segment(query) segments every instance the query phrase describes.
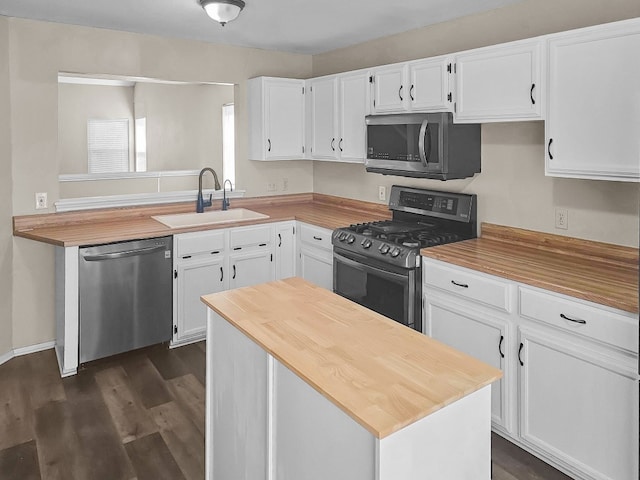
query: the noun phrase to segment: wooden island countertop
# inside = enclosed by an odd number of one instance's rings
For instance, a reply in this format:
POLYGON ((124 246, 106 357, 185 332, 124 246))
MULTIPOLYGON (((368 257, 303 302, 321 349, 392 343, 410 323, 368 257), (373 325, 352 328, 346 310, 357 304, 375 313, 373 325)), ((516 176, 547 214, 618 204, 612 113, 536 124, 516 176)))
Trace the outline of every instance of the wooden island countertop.
POLYGON ((421 256, 427 257, 563 294, 632 313, 638 313, 638 249, 627 247, 490 224, 482 224, 481 238, 422 249, 421 256))
POLYGON ((294 278, 202 296, 204 303, 332 402, 376 437, 383 438, 486 386, 502 377, 501 371, 411 329, 300 278, 294 278))

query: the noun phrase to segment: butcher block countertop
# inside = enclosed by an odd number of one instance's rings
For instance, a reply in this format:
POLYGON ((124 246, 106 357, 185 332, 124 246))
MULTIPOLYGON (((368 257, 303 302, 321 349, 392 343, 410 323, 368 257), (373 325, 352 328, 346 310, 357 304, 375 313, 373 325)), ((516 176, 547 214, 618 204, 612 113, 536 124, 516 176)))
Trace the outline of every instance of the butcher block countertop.
POLYGON ((203 296, 202 301, 378 438, 383 438, 501 378, 501 371, 359 305, 297 277, 203 296))
MULTIPOLYGON (((170 228, 155 220, 150 216, 180 213, 195 212, 195 202, 144 207, 118 208, 51 214, 20 216, 14 217, 14 235, 63 247, 102 244, 121 241, 165 236, 179 233, 208 230, 289 220, 298 220, 332 230, 349 224, 391 218, 387 205, 378 204, 319 194, 294 194, 278 196, 249 198, 235 198, 231 200, 231 208, 246 208, 269 216, 269 219, 214 224, 185 228, 170 228)), ((221 202, 215 200, 213 210, 219 209, 221 202)))
POLYGON ((490 224, 482 224, 480 238, 420 250, 422 256, 432 258, 515 281, 633 313, 638 313, 638 249, 490 224))

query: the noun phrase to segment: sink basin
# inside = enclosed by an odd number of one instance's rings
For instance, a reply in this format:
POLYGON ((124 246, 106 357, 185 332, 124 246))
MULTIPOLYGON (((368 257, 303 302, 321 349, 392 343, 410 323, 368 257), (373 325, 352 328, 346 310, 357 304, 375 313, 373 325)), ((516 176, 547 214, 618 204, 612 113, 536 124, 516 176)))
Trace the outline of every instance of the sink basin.
POLYGON ((210 211, 202 213, 189 213, 153 216, 152 218, 171 228, 182 228, 222 223, 238 222, 269 218, 269 216, 256 212, 241 208, 222 211, 210 211))

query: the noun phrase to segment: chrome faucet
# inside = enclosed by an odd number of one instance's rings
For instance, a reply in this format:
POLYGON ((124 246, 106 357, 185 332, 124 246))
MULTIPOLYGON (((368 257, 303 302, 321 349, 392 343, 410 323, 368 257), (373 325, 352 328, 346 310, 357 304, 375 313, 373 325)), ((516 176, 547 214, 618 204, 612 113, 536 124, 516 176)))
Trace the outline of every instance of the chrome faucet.
POLYGON ((198 213, 204 213, 204 207, 210 207, 212 204, 212 195, 211 193, 208 201, 204 201, 202 191, 202 181, 203 175, 206 171, 210 171, 214 177, 214 189, 219 190, 221 189, 217 175, 215 171, 212 168, 206 167, 200 171, 199 176, 199 187, 197 200, 196 211, 198 213))
POLYGON ((226 179, 223 184, 223 195, 222 206, 222 210, 228 210, 228 209, 230 205, 230 200, 226 198, 226 185, 228 181, 230 188, 229 192, 232 192, 233 190, 232 182, 228 179, 226 179))

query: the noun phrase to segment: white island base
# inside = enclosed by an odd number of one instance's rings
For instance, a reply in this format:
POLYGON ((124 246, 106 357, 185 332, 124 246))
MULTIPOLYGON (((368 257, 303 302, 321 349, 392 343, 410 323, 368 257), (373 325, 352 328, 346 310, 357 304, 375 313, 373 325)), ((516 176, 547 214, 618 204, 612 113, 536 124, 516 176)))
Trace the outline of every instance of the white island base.
MULTIPOLYGON (((490 480, 490 416, 491 384, 487 385, 412 423, 381 438, 320 393, 216 312, 209 309, 207 337, 206 460, 206 479, 214 480, 490 480)), ((376 411, 376 399, 373 391, 368 405, 362 405, 363 409, 376 411)), ((340 375, 341 366, 322 365, 323 368, 335 368, 340 375)))

